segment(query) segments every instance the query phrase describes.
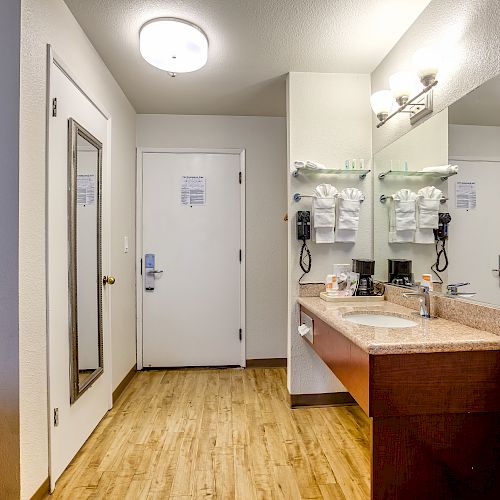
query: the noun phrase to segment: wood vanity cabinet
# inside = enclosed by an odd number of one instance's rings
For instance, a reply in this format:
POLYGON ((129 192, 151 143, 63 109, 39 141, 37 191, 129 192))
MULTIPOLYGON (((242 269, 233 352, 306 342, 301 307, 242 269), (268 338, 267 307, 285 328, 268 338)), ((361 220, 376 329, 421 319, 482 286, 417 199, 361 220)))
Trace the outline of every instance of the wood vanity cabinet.
POLYGON ((500 350, 423 353, 381 354, 369 354, 302 306, 302 310, 314 320, 314 338, 310 345, 341 381, 371 420, 371 498, 375 500, 487 500, 500 498, 500 350))

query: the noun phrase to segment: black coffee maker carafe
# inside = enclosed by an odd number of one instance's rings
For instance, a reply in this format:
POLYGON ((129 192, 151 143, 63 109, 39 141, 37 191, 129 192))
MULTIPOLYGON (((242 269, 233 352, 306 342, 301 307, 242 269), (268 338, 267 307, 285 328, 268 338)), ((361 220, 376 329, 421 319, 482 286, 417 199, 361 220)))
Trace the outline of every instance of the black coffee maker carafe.
POLYGON ((413 284, 412 261, 404 259, 388 259, 388 283, 396 285, 412 286, 413 284))
POLYGON ((353 259, 352 264, 352 268, 353 272, 358 273, 359 277, 358 289, 357 290, 356 295, 361 296, 374 296, 374 284, 373 277, 374 271, 375 261, 366 259, 353 259))

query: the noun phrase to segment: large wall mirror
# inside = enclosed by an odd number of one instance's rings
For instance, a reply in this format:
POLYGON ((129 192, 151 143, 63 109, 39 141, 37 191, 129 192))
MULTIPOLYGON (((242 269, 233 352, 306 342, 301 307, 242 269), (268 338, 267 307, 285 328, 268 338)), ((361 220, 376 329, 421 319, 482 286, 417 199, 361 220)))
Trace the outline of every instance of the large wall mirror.
POLYGON ((101 211, 102 143, 94 137, 74 120, 69 119, 69 184, 68 188, 69 232, 70 349, 71 403, 75 402, 78 398, 103 372, 102 280, 101 259, 101 211))
MULTIPOLYGON (((374 254, 377 265, 376 278, 382 281, 403 285, 402 278, 390 273, 389 266, 399 265, 402 270, 411 261, 414 282, 420 281, 422 274, 432 274, 437 289, 450 296, 500 306, 500 228, 498 221, 500 214, 500 77, 496 77, 476 89, 374 155, 375 172, 374 187, 374 254), (442 233, 431 230, 420 231, 417 226, 417 235, 404 231, 404 204, 399 203, 406 197, 412 197, 411 193, 429 194, 439 198, 439 204, 430 202, 433 210, 439 205, 438 212, 451 216, 447 229, 447 238, 441 238, 442 233), (428 172, 429 167, 444 167, 435 172, 428 172)), ((439 221, 443 224, 449 217, 441 214, 439 221)))

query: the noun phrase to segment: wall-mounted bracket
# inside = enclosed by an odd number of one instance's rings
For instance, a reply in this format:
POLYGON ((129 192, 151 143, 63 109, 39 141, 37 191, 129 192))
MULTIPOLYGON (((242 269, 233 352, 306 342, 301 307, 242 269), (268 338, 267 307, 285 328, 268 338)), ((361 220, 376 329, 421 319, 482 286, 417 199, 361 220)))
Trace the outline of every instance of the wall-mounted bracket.
POLYGON ((411 104, 410 115, 410 122, 412 125, 416 123, 424 117, 432 113, 433 111, 433 88, 425 94, 418 98, 415 102, 411 104))

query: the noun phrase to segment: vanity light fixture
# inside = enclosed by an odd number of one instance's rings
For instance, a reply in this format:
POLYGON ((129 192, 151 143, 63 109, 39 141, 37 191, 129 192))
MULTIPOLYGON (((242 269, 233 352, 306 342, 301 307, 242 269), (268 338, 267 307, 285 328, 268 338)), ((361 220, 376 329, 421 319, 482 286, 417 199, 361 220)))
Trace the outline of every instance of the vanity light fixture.
POLYGON ((162 70, 167 71, 173 78, 178 73, 192 72, 201 69, 208 61, 208 39, 204 32, 197 26, 187 21, 175 18, 158 18, 150 21, 143 25, 140 31, 140 51, 143 58, 150 64, 162 70))
POLYGON ((394 98, 390 90, 381 90, 371 95, 370 101, 373 111, 376 115, 379 120, 382 121, 386 119, 391 112, 395 104, 394 98))
POLYGON ((436 78, 439 69, 440 57, 438 52, 429 48, 425 48, 417 50, 413 57, 413 65, 415 73, 407 72, 397 72, 389 77, 390 91, 385 90, 374 93, 370 100, 373 111, 379 120, 377 128, 383 125, 395 115, 403 112, 410 114, 410 121, 412 125, 433 111, 433 88, 438 82, 436 78), (388 92, 397 103, 398 108, 391 113, 388 109, 388 92), (420 91, 416 90, 418 79, 423 87, 420 91), (416 92, 415 96, 409 97, 416 92))
POLYGON ((415 72, 424 87, 425 87, 431 84, 435 81, 441 62, 441 56, 439 52, 430 48, 421 48, 415 52, 412 60, 414 69, 415 72))
POLYGON ((415 79, 412 73, 408 72, 398 72, 390 76, 389 81, 390 87, 392 94, 399 106, 406 104, 412 95, 415 84, 415 79))

